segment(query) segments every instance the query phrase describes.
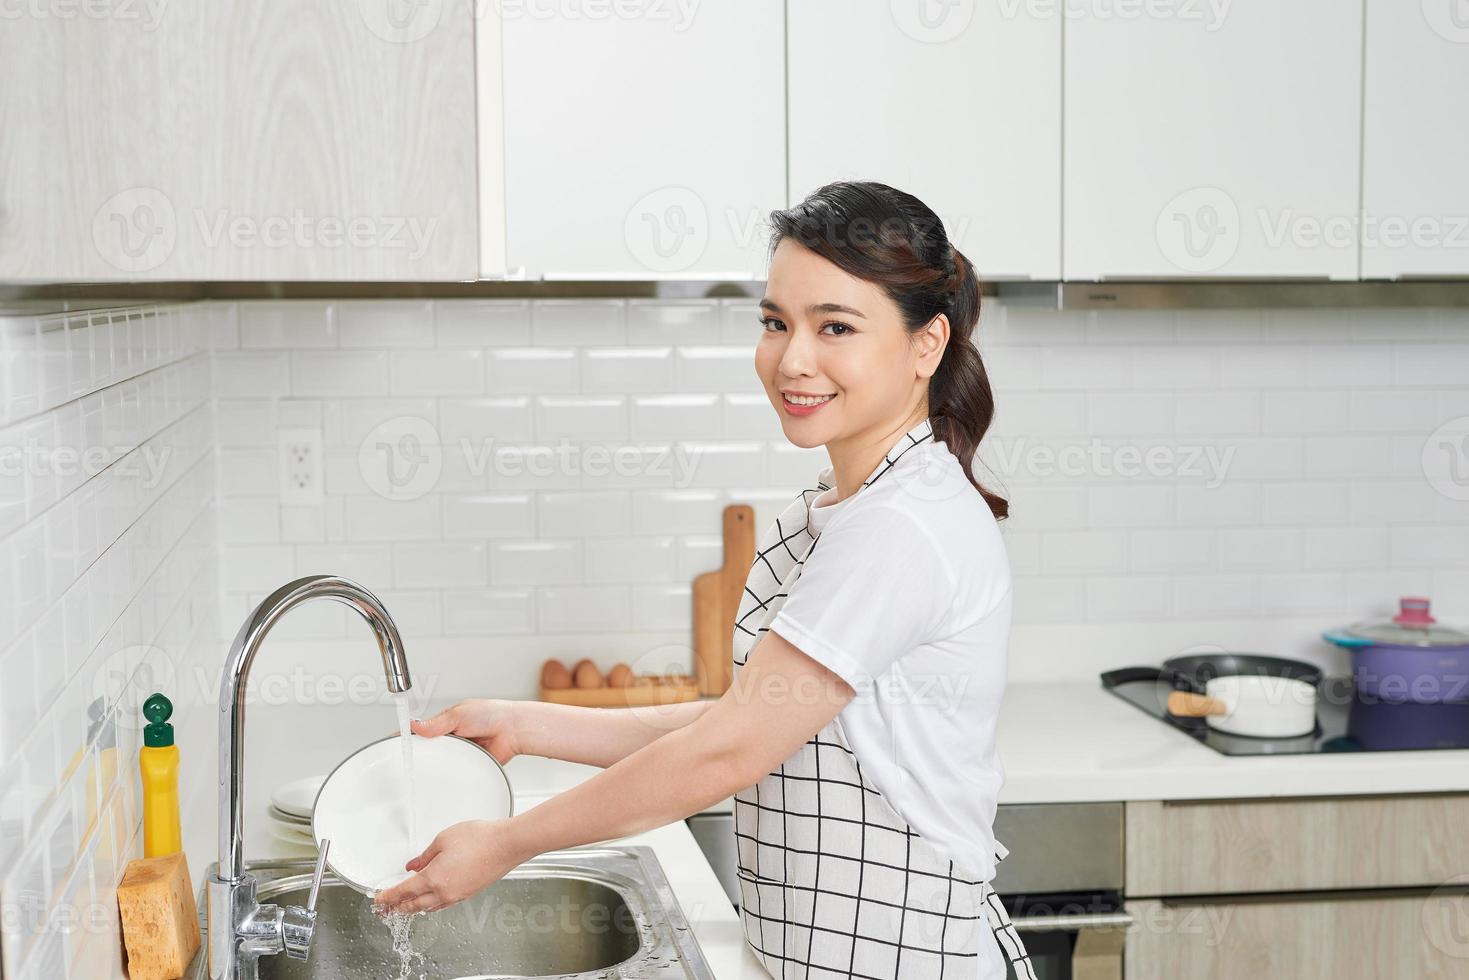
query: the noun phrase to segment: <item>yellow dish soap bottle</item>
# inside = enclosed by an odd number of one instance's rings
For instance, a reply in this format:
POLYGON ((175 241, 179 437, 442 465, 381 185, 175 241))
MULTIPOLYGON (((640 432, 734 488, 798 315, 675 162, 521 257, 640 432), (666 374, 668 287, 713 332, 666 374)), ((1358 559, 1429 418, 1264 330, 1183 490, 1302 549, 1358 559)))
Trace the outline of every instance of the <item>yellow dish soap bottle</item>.
POLYGON ((139 759, 143 793, 144 857, 150 858, 182 851, 178 784, 180 754, 174 740, 173 726, 167 722, 173 711, 172 703, 162 693, 154 693, 143 703, 142 711, 148 722, 144 730, 139 759))

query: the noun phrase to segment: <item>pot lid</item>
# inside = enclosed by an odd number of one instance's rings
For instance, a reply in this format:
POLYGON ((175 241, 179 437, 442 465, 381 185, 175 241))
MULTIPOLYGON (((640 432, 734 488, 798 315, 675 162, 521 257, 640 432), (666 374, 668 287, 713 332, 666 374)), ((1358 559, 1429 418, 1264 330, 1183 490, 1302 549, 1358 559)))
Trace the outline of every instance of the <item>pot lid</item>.
POLYGON ((1399 614, 1388 621, 1359 623, 1347 628, 1344 633, 1373 643, 1428 647, 1469 645, 1469 632, 1439 623, 1430 613, 1430 600, 1425 597, 1401 597, 1399 614))

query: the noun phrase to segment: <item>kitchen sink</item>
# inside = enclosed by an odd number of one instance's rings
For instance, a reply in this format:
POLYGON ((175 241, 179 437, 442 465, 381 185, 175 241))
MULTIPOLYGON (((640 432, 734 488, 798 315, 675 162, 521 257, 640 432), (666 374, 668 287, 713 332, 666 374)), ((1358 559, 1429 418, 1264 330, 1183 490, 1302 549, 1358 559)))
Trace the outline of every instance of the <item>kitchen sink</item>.
MULTIPOLYGON (((276 954, 258 958, 260 980, 421 977, 432 980, 528 977, 587 978, 651 978, 692 980, 713 977, 651 848, 627 846, 571 849, 536 856, 463 903, 412 919, 410 938, 415 955, 405 961, 394 948, 393 933, 386 922, 372 912, 370 899, 327 874, 322 879, 313 944, 307 961, 276 954)), ((250 862, 248 870, 257 876, 259 902, 305 906, 314 868, 310 861, 250 862)), ((190 976, 208 976, 202 949, 190 976)))

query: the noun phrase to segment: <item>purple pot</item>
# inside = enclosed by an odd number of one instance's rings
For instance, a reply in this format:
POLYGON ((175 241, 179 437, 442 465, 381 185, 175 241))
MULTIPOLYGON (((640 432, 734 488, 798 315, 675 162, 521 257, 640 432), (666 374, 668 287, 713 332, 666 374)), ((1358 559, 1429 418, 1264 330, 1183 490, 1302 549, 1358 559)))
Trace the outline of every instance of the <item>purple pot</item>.
POLYGON ((1389 622, 1363 623, 1323 633, 1324 639, 1352 651, 1353 675, 1358 696, 1390 703, 1422 703, 1469 702, 1469 632, 1438 624, 1429 612, 1430 600, 1423 597, 1402 597, 1399 614, 1389 622))

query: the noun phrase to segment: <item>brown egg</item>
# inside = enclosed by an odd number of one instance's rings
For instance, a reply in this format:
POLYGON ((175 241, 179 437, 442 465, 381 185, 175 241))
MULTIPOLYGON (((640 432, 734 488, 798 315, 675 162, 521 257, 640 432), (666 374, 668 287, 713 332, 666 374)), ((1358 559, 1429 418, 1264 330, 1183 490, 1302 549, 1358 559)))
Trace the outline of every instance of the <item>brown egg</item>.
POLYGON ((603 676, 593 661, 588 658, 582 658, 573 669, 573 681, 576 687, 582 689, 598 688, 603 686, 603 676))
POLYGON ((541 687, 550 690, 564 690, 572 687, 573 682, 572 673, 559 659, 551 658, 544 662, 541 673, 541 687))
POLYGON ((633 677, 632 669, 625 663, 619 662, 612 667, 607 676, 608 687, 619 688, 624 688, 631 685, 633 677))

